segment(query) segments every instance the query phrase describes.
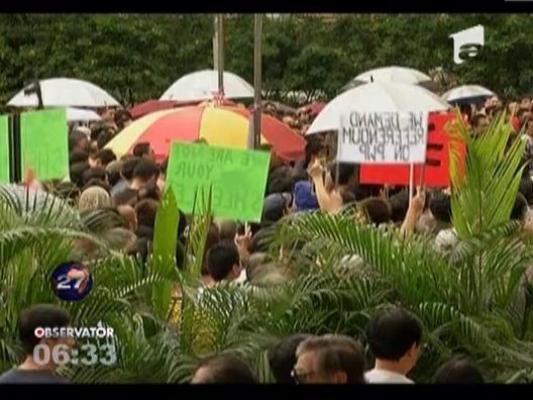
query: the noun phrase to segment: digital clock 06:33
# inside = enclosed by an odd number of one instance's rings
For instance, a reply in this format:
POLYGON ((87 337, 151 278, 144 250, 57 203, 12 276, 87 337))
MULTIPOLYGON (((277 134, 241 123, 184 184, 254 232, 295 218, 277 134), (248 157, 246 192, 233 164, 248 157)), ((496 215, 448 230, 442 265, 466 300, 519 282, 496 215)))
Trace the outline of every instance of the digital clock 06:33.
POLYGON ((54 365, 61 366, 69 363, 75 365, 93 366, 99 363, 106 366, 110 366, 116 363, 117 359, 115 346, 111 344, 105 344, 101 346, 87 343, 82 345, 78 348, 71 348, 64 344, 60 344, 53 346, 51 351, 49 346, 45 344, 38 344, 33 351, 33 359, 36 364, 41 365, 49 365, 51 361, 54 365))

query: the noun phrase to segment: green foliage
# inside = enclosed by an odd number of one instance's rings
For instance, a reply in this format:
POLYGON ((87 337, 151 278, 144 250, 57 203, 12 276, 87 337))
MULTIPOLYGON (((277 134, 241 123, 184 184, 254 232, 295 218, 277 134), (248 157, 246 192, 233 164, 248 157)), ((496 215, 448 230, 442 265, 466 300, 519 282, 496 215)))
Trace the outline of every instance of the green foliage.
MULTIPOLYGON (((513 96, 531 92, 533 78, 526 55, 533 51, 533 28, 528 14, 455 14, 401 15, 353 14, 326 20, 318 16, 289 15, 279 19, 265 19, 263 34, 263 87, 269 98, 287 100, 287 91, 303 91, 308 99, 322 91, 330 98, 353 77, 367 69, 389 65, 404 65, 426 72, 438 67, 456 75, 460 83, 477 83, 489 87, 502 95, 513 96), (485 25, 486 43, 477 57, 458 66, 453 63, 453 47, 449 34, 478 24, 485 25)), ((125 105, 159 97, 170 84, 184 74, 201 69, 212 68, 213 15, 68 14, 64 15, 8 14, 0 16, 0 104, 4 104, 31 79, 64 76, 89 80, 109 91, 125 105)), ((225 68, 253 83, 253 15, 233 15, 225 20, 225 68)))
POLYGON ((451 169, 452 189, 452 214, 453 224, 460 237, 464 238, 479 234, 508 221, 517 195, 524 165, 521 165, 525 146, 525 142, 521 140, 513 140, 512 146, 507 146, 513 134, 507 114, 503 113, 500 117, 494 120, 480 137, 473 137, 461 117, 457 118, 453 126, 448 128, 452 137, 458 138, 468 145, 464 175, 459 172, 457 155, 453 151, 451 159, 453 164, 451 169))

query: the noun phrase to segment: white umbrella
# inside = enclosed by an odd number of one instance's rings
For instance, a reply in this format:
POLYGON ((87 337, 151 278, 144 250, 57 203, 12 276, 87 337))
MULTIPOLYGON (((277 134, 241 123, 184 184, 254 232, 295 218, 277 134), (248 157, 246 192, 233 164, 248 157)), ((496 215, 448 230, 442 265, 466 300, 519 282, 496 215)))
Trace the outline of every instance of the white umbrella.
MULTIPOLYGON (((209 100, 213 98, 218 91, 218 70, 202 70, 184 76, 177 80, 168 88, 160 98, 160 100, 193 101, 209 100)), ((225 71, 223 77, 224 91, 224 95, 226 99, 237 98, 254 98, 254 89, 250 84, 240 77, 230 72, 225 71)))
POLYGON ((495 96, 495 93, 484 87, 479 85, 465 85, 454 88, 442 95, 442 99, 450 103, 456 102, 467 101, 473 101, 479 99, 495 96))
POLYGON ((387 67, 377 68, 362 73, 357 76, 341 89, 342 92, 365 83, 378 82, 384 82, 403 83, 423 86, 428 88, 435 85, 430 76, 427 75, 415 69, 397 66, 391 66, 387 67))
POLYGON ((70 122, 82 122, 99 121, 102 119, 95 111, 75 108, 69 107, 67 110, 67 120, 70 122))
POLYGON ((397 83, 375 82, 362 85, 349 90, 339 95, 326 105, 326 106, 318 115, 306 133, 311 134, 327 131, 334 131, 338 130, 340 123, 340 117, 341 113, 348 113, 352 111, 367 112, 406 112, 410 111, 415 112, 430 112, 447 110, 450 106, 435 94, 419 86, 401 83, 397 83))
MULTIPOLYGON (((99 87, 89 82, 81 80, 66 78, 54 78, 39 81, 42 95, 43 106, 48 107, 89 107, 94 108, 120 105, 116 99, 99 87)), ((23 89, 10 100, 7 105, 15 107, 38 107, 38 98, 36 93, 25 94, 23 89)))

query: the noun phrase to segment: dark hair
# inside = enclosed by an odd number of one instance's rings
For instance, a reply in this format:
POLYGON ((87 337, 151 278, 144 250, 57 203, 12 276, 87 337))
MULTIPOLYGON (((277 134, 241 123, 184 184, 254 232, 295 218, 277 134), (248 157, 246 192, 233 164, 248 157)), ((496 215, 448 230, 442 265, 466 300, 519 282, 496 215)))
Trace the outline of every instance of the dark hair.
POLYGON ((451 201, 450 196, 446 194, 442 191, 436 191, 431 194, 429 204, 429 208, 432 214, 435 218, 437 220, 444 223, 450 223, 452 218, 451 201))
POLYGON ((35 346, 40 343, 41 339, 35 336, 35 330, 37 327, 48 328, 59 328, 68 326, 70 322, 69 314, 64 309, 52 304, 39 304, 30 307, 22 312, 19 324, 19 336, 23 347, 26 354, 31 354, 35 346))
POLYGON ((305 154, 305 163, 304 167, 307 168, 310 161, 312 157, 318 157, 322 151, 323 146, 321 140, 318 136, 314 135, 310 135, 306 137, 305 154))
POLYGON ((153 183, 139 190, 139 200, 150 199, 157 201, 160 201, 161 197, 160 189, 159 188, 156 184, 157 183, 153 183))
POLYGON ((149 142, 140 142, 135 145, 133 149, 132 153, 134 156, 142 158, 144 156, 149 154, 151 149, 150 144, 149 142))
POLYGON ((281 193, 286 192, 293 192, 294 180, 291 167, 286 166, 281 166, 276 168, 269 173, 267 183, 267 194, 281 193))
POLYGON ((115 117, 114 115, 115 122, 118 128, 121 129, 124 127, 124 123, 128 120, 132 120, 132 116, 131 115, 127 110, 123 109, 120 109, 115 112, 115 117))
POLYGON ((153 162, 148 160, 142 159, 135 167, 133 171, 133 178, 141 179, 142 181, 146 182, 155 177, 156 179, 159 174, 159 167, 153 162))
POLYGON ((88 152, 83 150, 76 149, 72 151, 71 151, 69 155, 69 164, 71 165, 82 162, 87 162, 89 157, 89 156, 88 152))
MULTIPOLYGON (((355 176, 356 168, 354 164, 340 162, 338 166, 338 170, 339 174, 338 183, 340 185, 345 185, 349 183, 350 179, 355 176)), ((332 181, 336 183, 337 167, 337 162, 330 164, 329 170, 332 181)))
POLYGON ((234 265, 239 264, 240 260, 238 249, 233 242, 227 241, 222 241, 212 247, 207 253, 207 269, 211 277, 217 282, 225 279, 231 271, 234 265))
POLYGON ((480 120, 485 118, 486 120, 487 116, 486 115, 479 113, 474 115, 473 115, 470 122, 472 127, 475 128, 479 126, 479 124, 480 120))
POLYGON ((235 237, 238 232, 238 226, 236 222, 232 220, 224 220, 220 222, 219 227, 219 232, 220 240, 234 240, 235 237))
POLYGON ((96 178, 92 178, 83 186, 81 191, 83 192, 85 190, 90 187, 96 186, 101 188, 107 191, 109 195, 111 191, 111 186, 106 182, 96 178))
POLYGON ((522 221, 525 217, 527 213, 528 209, 528 203, 526 199, 521 193, 517 193, 517 198, 516 196, 515 202, 512 209, 510 219, 516 221, 522 221))
POLYGON ((71 165, 70 168, 70 177, 71 181, 81 188, 83 186, 84 182, 84 181, 83 177, 85 172, 91 168, 87 162, 79 162, 81 163, 76 163, 71 165))
POLYGON ((415 344, 417 345, 421 342, 422 334, 422 329, 420 323, 409 313, 401 307, 390 307, 379 312, 372 317, 367 326, 366 330, 366 334, 369 346, 372 352, 376 358, 381 359, 397 361, 404 356, 407 351, 415 344))
POLYGON ((406 189, 404 189, 389 198, 389 202, 391 209, 391 220, 394 222, 402 222, 405 218, 409 205, 409 191, 406 189))
POLYGON ((101 167, 93 167, 95 168, 90 168, 83 173, 83 185, 86 185, 90 180, 95 179, 101 180, 103 181, 107 181, 107 173, 105 169, 101 167))
POLYGON ((157 201, 150 199, 145 199, 137 203, 134 208, 137 216, 138 225, 141 226, 148 227, 153 229, 155 225, 156 214, 159 203, 157 201))
POLYGON ((98 135, 97 141, 97 145, 99 149, 103 149, 107 143, 112 140, 114 136, 112 132, 106 130, 98 135))
POLYGON ((298 347, 296 353, 297 357, 306 352, 314 352, 316 355, 319 372, 326 373, 334 373, 342 370, 346 375, 348 384, 361 384, 365 383, 364 374, 364 369, 365 365, 362 350, 357 342, 346 337, 334 335, 326 335, 321 337, 312 337, 302 342, 298 347))
POLYGON ((79 197, 80 193, 81 194, 80 190, 76 184, 72 182, 60 182, 54 189, 54 193, 61 198, 66 199, 74 200, 79 197))
MULTIPOLYGON (((80 142, 84 140, 89 141, 88 137, 82 132, 75 130, 69 135, 69 151, 71 152, 77 148, 80 142)), ((82 150, 86 150, 88 149, 84 149, 82 150)))
POLYGON ((306 334, 295 334, 282 339, 274 346, 268 350, 268 358, 271 371, 277 383, 295 383, 291 375, 292 370, 297 361, 296 354, 296 350, 303 341, 312 337, 312 335, 306 334))
MULTIPOLYGON (((521 179, 521 181, 519 191, 525 198, 528 204, 528 205, 533 204, 533 181, 528 177, 521 179)), ((527 170, 527 168, 524 169, 527 170)))
POLYGON ((113 195, 114 202, 116 206, 125 205, 135 206, 135 205, 139 200, 138 191, 132 190, 128 188, 127 189, 122 191, 117 194, 113 195))
POLYGON ((111 149, 102 149, 97 152, 94 158, 95 159, 100 160, 103 165, 105 166, 118 158, 116 156, 114 153, 111 149))
POLYGON ((479 384, 484 383, 484 379, 478 367, 470 361, 466 359, 457 357, 450 360, 438 368, 433 378, 433 383, 448 384, 479 384))
POLYGON ((205 368, 208 372, 201 381, 197 381, 196 383, 209 384, 252 384, 257 383, 257 380, 249 366, 241 360, 235 356, 221 354, 223 355, 217 355, 202 361, 196 370, 197 373, 200 368, 205 368))
POLYGON ((160 170, 162 174, 166 175, 167 171, 168 165, 169 160, 168 157, 164 159, 164 160, 160 165, 160 170))
POLYGON ((364 211, 369 220, 369 224, 370 223, 377 225, 384 223, 390 222, 392 217, 392 212, 390 204, 385 200, 381 198, 377 197, 371 197, 361 201, 360 206, 364 211))
POLYGON ((130 158, 124 160, 122 165, 121 172, 122 176, 127 180, 132 180, 134 171, 135 167, 143 160, 141 158, 133 156, 130 156, 130 158))

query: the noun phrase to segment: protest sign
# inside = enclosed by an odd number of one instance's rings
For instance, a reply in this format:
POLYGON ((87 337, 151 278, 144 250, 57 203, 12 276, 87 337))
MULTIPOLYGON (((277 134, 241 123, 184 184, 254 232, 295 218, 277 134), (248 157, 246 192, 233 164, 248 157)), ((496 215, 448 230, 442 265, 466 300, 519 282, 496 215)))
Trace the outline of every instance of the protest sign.
POLYGON ((339 132, 337 159, 343 162, 348 162, 366 164, 373 163, 402 164, 421 163, 425 162, 427 135, 427 124, 428 114, 423 112, 360 112, 354 111, 347 114, 341 114, 341 128, 339 132))
MULTIPOLYGON (((446 125, 456 117, 453 113, 446 113, 444 114, 430 114, 428 120, 428 140, 425 164, 421 166, 417 165, 414 166, 414 175, 413 180, 415 184, 421 183, 427 187, 441 188, 450 186, 450 178, 449 173, 450 159, 449 154, 451 146, 454 146, 460 156, 460 168, 464 168, 464 161, 466 150, 464 143, 450 140, 449 136, 445 130, 446 125)), ((360 183, 365 184, 370 184, 409 185, 409 165, 396 165, 374 164, 372 165, 361 165, 360 172, 360 183)))
POLYGON ((65 108, 22 113, 20 117, 21 163, 21 170, 22 176, 25 176, 30 168, 34 172, 35 178, 41 181, 55 179, 63 179, 69 176, 68 130, 66 112, 65 108))
POLYGON ((212 213, 217 217, 254 222, 259 222, 261 218, 267 178, 270 160, 270 152, 252 151, 224 148, 200 144, 192 144, 176 142, 172 144, 167 175, 167 182, 173 189, 180 209, 187 213, 191 213, 194 206, 195 194, 208 193, 210 186, 212 190, 212 213))
POLYGON ((7 115, 5 116, 0 116, 0 183, 10 183, 10 159, 9 136, 9 119, 7 115))

